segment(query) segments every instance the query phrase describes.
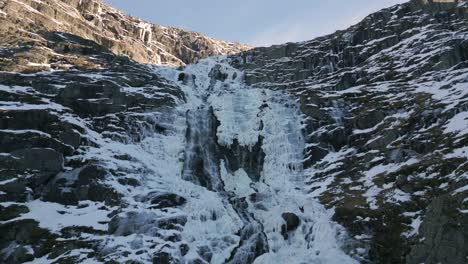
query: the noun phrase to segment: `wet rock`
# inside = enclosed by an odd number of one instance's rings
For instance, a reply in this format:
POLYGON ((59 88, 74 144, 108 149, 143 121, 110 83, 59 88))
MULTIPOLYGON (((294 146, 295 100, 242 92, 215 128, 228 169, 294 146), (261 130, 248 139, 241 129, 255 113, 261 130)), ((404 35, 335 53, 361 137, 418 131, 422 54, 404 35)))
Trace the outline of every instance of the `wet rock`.
POLYGON ((269 249, 267 239, 265 235, 259 231, 261 230, 259 226, 255 224, 250 223, 241 230, 241 240, 239 245, 231 254, 230 258, 225 262, 229 264, 246 263, 252 263, 260 256, 268 252, 269 249))
POLYGON ((153 261, 152 259, 153 264, 178 264, 180 263, 179 260, 175 259, 170 253, 166 252, 157 252, 153 257, 153 261))
POLYGON ((187 220, 185 216, 174 216, 162 217, 152 213, 129 212, 124 215, 119 215, 112 218, 110 222, 108 232, 114 234, 124 236, 135 234, 144 234, 152 236, 156 236, 162 230, 179 230, 186 224, 187 220))
POLYGON ((197 252, 206 262, 210 263, 212 258, 213 254, 211 250, 208 246, 200 246, 199 248, 198 246, 197 252))
POLYGON ((185 198, 175 194, 171 193, 161 193, 155 192, 147 195, 144 199, 144 201, 148 202, 152 205, 151 208, 163 209, 164 208, 181 206, 185 204, 186 203, 186 199, 185 198))
POLYGON ((78 197, 80 201, 88 200, 95 201, 104 202, 108 205, 114 206, 119 204, 121 196, 117 191, 110 186, 108 186, 102 183, 97 182, 89 185, 89 188, 79 188, 79 195, 78 197))
POLYGON ((319 141, 322 145, 327 144, 328 144, 333 151, 338 151, 344 147, 349 143, 349 137, 351 133, 343 127, 331 127, 330 130, 320 135, 320 137, 319 141))
POLYGON ((181 244, 179 248, 182 256, 184 256, 188 253, 190 249, 188 245, 186 244, 181 244))
POLYGON ((132 187, 136 187, 141 185, 139 181, 135 179, 131 178, 120 178, 119 177, 118 182, 123 185, 127 185, 132 187))
POLYGON ((14 177, 16 171, 15 167, 16 169, 19 165, 18 164, 18 159, 13 156, 10 154, 3 154, 5 155, 0 155, 0 164, 4 170, 0 172, 1 178, 4 179, 10 179, 14 177))
POLYGON ((218 163, 219 155, 219 148, 216 134, 218 125, 219 125, 212 108, 202 106, 193 111, 187 113, 187 122, 188 128, 186 132, 187 148, 185 152, 184 166, 182 175, 185 180, 195 182, 208 189, 213 190, 221 190, 221 183, 219 179, 220 170, 218 166, 212 166, 218 163))
POLYGON ((182 81, 180 82, 186 81, 186 74, 184 73, 180 73, 178 76, 178 81, 182 81))
POLYGON ((34 80, 33 82, 32 80, 31 86, 36 90, 42 93, 48 94, 51 95, 56 95, 58 91, 58 90, 56 87, 52 85, 48 82, 44 80, 34 80))
POLYGON ((259 181, 263 167, 264 160, 265 158, 265 154, 262 149, 263 139, 262 137, 259 137, 258 142, 254 146, 250 147, 246 146, 241 146, 235 138, 233 144, 227 147, 223 146, 219 146, 219 151, 221 156, 224 157, 227 166, 230 171, 234 172, 240 169, 244 169, 247 174, 251 179, 252 181, 257 182, 259 181))
POLYGON ((222 65, 218 64, 213 67, 209 74, 209 77, 214 78, 212 79, 220 81, 224 81, 226 80, 228 76, 227 74, 222 72, 221 70, 221 66, 222 65))
POLYGON ((282 214, 282 217, 285 222, 286 223, 281 226, 281 234, 283 235, 284 239, 287 239, 288 237, 288 232, 296 230, 298 226, 299 226, 301 222, 299 217, 296 214, 288 212, 282 214))

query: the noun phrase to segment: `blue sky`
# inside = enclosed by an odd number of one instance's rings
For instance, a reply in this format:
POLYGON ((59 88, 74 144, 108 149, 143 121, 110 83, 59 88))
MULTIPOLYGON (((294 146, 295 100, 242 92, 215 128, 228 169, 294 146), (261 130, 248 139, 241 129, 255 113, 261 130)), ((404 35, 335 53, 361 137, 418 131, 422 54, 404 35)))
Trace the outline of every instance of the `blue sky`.
POLYGON ((168 26, 175 26, 199 32, 214 38, 231 41, 236 41, 257 46, 263 46, 282 43, 290 41, 298 41, 307 40, 343 29, 358 22, 367 15, 382 8, 408 1, 406 0, 275 0, 238 0, 234 1, 218 0, 104 0, 109 4, 132 15, 157 24, 168 26))

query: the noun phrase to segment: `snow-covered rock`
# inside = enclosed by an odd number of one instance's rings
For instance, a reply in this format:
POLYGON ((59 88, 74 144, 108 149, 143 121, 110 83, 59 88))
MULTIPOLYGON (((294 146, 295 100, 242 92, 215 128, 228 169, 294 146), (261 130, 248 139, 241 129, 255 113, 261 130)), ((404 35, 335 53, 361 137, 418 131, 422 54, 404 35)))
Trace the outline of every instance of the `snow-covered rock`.
POLYGON ((464 1, 445 3, 417 0, 377 12, 349 29, 310 41, 255 49, 237 54, 199 59, 214 54, 228 54, 243 50, 238 46, 214 41, 204 51, 181 58, 172 49, 185 53, 175 43, 187 43, 194 36, 203 43, 211 40, 175 29, 158 27, 125 15, 97 1, 7 1, 0 3, 0 18, 3 22, 0 43, 0 261, 10 263, 421 263, 464 263, 467 255, 466 246, 468 143, 467 94, 468 84, 467 7, 464 1), (40 32, 39 21, 47 29, 62 32, 40 32), (28 38, 36 43, 17 46, 28 38), (125 52, 129 46, 135 47, 135 54, 125 52), (163 66, 135 62, 172 64, 163 66))
MULTIPOLYGON (((0 37, 5 38, 4 43, 11 47, 29 45, 34 41, 34 47, 48 48, 47 39, 43 34, 47 32, 61 32, 71 34, 94 41, 115 54, 127 56, 136 61, 143 63, 170 65, 182 65, 193 62, 199 59, 214 55, 220 55, 233 54, 251 48, 245 45, 214 39, 195 32, 188 31, 173 27, 165 27, 149 23, 128 15, 111 7, 100 0, 88 0, 84 1, 76 0, 7 0, 0 3, 0 13, 4 15, 0 28, 0 37)), ((32 57, 34 58, 24 58, 37 66, 50 64, 48 56, 32 57)), ((22 63, 15 60, 14 64, 22 63)))

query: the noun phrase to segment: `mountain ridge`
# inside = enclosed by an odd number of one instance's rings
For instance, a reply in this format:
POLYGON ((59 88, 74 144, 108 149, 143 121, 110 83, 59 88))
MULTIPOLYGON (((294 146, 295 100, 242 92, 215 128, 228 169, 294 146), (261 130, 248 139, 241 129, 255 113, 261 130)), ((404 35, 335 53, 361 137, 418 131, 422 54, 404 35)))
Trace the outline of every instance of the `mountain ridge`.
POLYGON ((0 7, 1 13, 6 20, 1 29, 4 38, 13 36, 9 32, 16 31, 17 36, 11 40, 11 45, 17 45, 18 40, 22 42, 34 40, 38 42, 42 39, 37 33, 46 32, 61 32, 73 34, 97 42, 118 55, 124 55, 141 63, 176 65, 183 65, 211 55, 223 55, 235 53, 251 47, 237 43, 226 42, 203 36, 199 33, 183 30, 173 27, 162 27, 125 14, 118 10, 111 7, 100 0, 74 1, 48 0, 40 1, 24 0, 9 0, 3 2, 0 7))

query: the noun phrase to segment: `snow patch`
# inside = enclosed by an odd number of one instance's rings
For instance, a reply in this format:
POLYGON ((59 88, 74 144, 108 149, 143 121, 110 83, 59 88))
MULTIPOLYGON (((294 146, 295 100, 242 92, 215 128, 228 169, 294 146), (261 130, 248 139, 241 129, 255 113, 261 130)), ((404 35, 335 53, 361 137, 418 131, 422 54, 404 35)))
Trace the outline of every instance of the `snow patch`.
POLYGON ((79 206, 67 206, 55 203, 38 200, 34 200, 25 204, 28 208, 29 212, 7 222, 16 221, 23 219, 32 219, 38 222, 40 227, 47 229, 55 233, 60 233, 61 230, 66 227, 80 227, 78 226, 90 227, 96 230, 102 230, 107 231, 107 223, 109 220, 108 215, 112 209, 106 207, 103 203, 87 201, 81 202, 79 206))

